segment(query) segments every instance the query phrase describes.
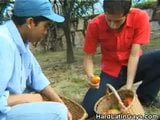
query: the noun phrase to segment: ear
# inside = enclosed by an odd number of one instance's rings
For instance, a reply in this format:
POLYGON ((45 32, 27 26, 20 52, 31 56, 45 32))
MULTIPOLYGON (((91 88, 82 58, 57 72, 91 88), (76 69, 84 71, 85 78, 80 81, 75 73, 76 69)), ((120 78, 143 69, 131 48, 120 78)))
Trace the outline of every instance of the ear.
POLYGON ((26 19, 26 23, 28 28, 31 29, 34 24, 34 21, 32 17, 26 19))

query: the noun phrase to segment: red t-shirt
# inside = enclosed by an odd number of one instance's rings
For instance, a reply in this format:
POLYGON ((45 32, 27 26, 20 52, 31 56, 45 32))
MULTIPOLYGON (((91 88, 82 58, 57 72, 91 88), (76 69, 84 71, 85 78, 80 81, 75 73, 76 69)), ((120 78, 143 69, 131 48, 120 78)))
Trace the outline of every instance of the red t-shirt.
MULTIPOLYGON (((106 22, 105 15, 103 14, 98 15, 98 16, 91 20, 89 24, 88 25, 85 40, 84 47, 83 49, 85 53, 90 54, 95 53, 96 51, 97 46, 100 46, 102 55, 101 64, 101 68, 103 72, 107 73, 112 76, 117 77, 120 71, 122 65, 123 66, 127 66, 128 61, 132 44, 145 44, 149 42, 150 34, 149 16, 148 15, 145 11, 139 9, 133 8, 132 8, 127 15, 125 24, 120 32, 116 32, 110 29, 106 22)), ((140 56, 142 53, 142 51, 140 51, 140 56)))

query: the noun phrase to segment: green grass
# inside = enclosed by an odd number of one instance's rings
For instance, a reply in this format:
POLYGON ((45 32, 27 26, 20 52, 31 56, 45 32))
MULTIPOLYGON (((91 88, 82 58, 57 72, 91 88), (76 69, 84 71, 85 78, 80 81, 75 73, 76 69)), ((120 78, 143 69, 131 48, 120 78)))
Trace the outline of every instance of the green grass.
POLYGON ((82 99, 87 89, 87 83, 85 75, 83 69, 82 63, 83 59, 83 55, 82 51, 78 50, 75 51, 76 62, 70 65, 66 64, 65 53, 65 51, 55 52, 40 53, 36 54, 37 58, 40 63, 45 74, 51 82, 53 84, 51 84, 59 93, 75 100, 76 101, 81 102, 82 99))
MULTIPOLYGON (((51 82, 52 87, 60 94, 68 97, 80 103, 81 103, 82 100, 88 88, 87 82, 87 78, 85 75, 83 67, 83 53, 81 49, 74 49, 74 53, 76 60, 77 61, 70 65, 66 64, 66 53, 65 51, 53 52, 44 52, 46 53, 40 52, 36 52, 36 57, 38 60, 45 74, 51 82)), ((153 39, 150 44, 146 46, 143 46, 143 48, 146 52, 147 51, 159 48, 160 46, 160 40, 158 39, 153 39)), ((94 59, 95 67, 95 73, 98 74, 100 73, 100 56, 99 52, 95 55, 94 59)), ((146 113, 149 114, 158 114, 160 113, 160 109, 159 109, 152 107, 147 107, 149 108, 145 108, 146 113)))
POLYGON ((145 45, 142 47, 144 51, 150 51, 156 49, 160 49, 160 38, 156 38, 156 39, 151 40, 149 44, 147 45, 145 45))

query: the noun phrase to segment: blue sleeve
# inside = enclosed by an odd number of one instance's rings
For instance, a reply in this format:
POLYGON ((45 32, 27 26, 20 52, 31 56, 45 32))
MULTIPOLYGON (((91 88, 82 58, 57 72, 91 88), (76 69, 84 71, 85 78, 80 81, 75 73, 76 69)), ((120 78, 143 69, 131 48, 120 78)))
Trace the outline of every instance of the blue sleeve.
POLYGON ((49 85, 50 83, 46 77, 43 73, 39 64, 31 52, 30 51, 31 57, 31 61, 32 67, 31 74, 30 78, 31 76, 30 80, 31 82, 30 87, 36 91, 39 92, 49 85))
POLYGON ((9 95, 9 91, 5 91, 5 93, 4 91, 2 95, 1 93, 0 100, 0 113, 4 114, 8 112, 9 110, 10 112, 11 107, 8 106, 7 100, 9 95))
POLYGON ((0 113, 5 113, 10 110, 10 106, 9 108, 7 101, 9 95, 9 91, 6 91, 8 83, 11 77, 13 72, 14 60, 14 54, 11 46, 8 42, 7 39, 1 38, 0 36, 0 113))

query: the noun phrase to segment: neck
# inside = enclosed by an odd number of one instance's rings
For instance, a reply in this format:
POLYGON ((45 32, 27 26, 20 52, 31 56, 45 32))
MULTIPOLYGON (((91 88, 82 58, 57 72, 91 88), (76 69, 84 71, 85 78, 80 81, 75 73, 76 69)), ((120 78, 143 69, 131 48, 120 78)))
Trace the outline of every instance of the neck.
POLYGON ((27 31, 26 33, 27 29, 25 26, 25 24, 20 26, 16 25, 19 32, 23 40, 23 42, 26 42, 27 38, 27 31))
POLYGON ((121 32, 124 26, 125 26, 126 20, 125 21, 118 29, 114 30, 116 32, 121 32))

